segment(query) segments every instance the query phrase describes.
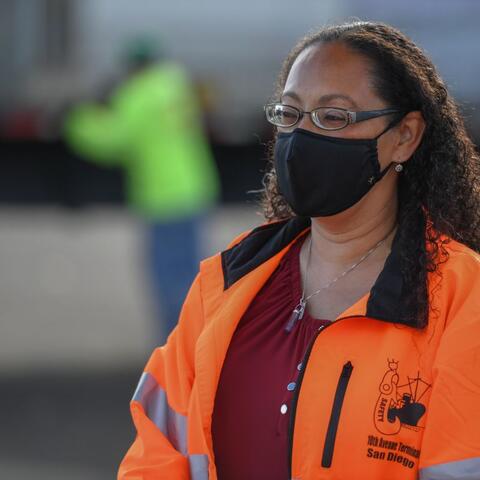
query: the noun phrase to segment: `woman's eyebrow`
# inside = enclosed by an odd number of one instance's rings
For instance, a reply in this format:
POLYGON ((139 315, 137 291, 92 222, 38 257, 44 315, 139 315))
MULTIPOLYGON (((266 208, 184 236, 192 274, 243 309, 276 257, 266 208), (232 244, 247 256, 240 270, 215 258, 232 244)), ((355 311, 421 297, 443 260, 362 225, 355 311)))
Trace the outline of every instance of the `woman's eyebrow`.
POLYGON ((353 108, 358 108, 358 106, 354 100, 349 96, 345 94, 335 93, 331 94, 325 95, 319 98, 318 102, 321 104, 331 102, 329 101, 340 99, 346 101, 351 104, 353 108))
POLYGON ((286 96, 291 98, 299 102, 301 101, 299 95, 297 94, 293 91, 287 91, 282 93, 281 98, 286 97, 286 96))
MULTIPOLYGON (((337 93, 331 93, 333 94, 322 95, 318 100, 318 104, 324 104, 336 100, 340 99, 346 101, 351 104, 353 108, 358 108, 358 106, 354 100, 349 96, 345 94, 337 93)), ((292 91, 287 91, 282 94, 281 98, 289 97, 299 102, 301 101, 300 96, 296 92, 292 91)))

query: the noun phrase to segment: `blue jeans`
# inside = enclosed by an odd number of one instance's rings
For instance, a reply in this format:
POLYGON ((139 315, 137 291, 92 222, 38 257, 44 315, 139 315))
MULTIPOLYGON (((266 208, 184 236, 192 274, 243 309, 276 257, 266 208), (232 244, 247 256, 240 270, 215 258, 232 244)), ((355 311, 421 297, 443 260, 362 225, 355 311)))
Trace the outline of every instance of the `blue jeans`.
POLYGON ((201 228, 205 215, 199 215, 163 223, 153 223, 148 226, 148 264, 152 280, 156 314, 155 340, 158 345, 163 344, 171 331, 177 323, 181 308, 188 290, 198 271, 199 263, 201 259, 201 228))

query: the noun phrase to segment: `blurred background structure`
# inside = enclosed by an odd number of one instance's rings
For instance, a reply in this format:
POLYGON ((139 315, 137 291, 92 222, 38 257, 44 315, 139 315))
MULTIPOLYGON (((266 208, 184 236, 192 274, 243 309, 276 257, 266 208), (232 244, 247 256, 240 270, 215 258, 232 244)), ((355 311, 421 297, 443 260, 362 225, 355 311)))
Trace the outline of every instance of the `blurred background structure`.
POLYGON ((238 233, 261 222, 255 196, 246 192, 259 189, 265 164, 265 144, 272 134, 263 117, 263 106, 273 93, 275 77, 286 54, 300 36, 324 23, 355 17, 388 22, 402 29, 430 54, 462 109, 474 140, 480 142, 480 3, 476 0, 435 0, 388 2, 381 0, 304 0, 297 2, 282 0, 245 0, 241 2, 166 0, 0 0, 0 387, 0 477, 16 479, 113 479, 115 469, 133 436, 127 405, 153 343, 151 336, 153 321, 139 254, 142 241, 137 219, 125 209, 123 171, 117 168, 104 169, 71 152, 62 139, 62 126, 72 106, 85 100, 102 101, 121 75, 122 55, 131 40, 146 35, 158 42, 191 73, 202 107, 203 119, 221 181, 221 202, 204 228, 204 256, 219 250, 238 233))

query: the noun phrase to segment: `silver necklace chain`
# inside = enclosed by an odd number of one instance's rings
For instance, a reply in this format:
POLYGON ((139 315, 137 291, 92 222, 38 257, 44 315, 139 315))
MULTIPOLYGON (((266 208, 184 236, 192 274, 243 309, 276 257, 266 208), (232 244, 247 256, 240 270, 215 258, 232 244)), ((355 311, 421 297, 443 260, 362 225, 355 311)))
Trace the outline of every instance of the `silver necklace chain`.
POLYGON ((302 291, 302 295, 297 305, 294 309, 288 322, 285 329, 288 333, 293 329, 298 320, 303 318, 306 306, 308 300, 325 290, 359 266, 363 262, 379 248, 383 244, 390 234, 391 232, 369 250, 354 264, 349 267, 343 272, 323 286, 308 296, 305 296, 305 286, 308 281, 308 275, 312 244, 312 237, 310 234, 305 279, 305 284, 302 291))

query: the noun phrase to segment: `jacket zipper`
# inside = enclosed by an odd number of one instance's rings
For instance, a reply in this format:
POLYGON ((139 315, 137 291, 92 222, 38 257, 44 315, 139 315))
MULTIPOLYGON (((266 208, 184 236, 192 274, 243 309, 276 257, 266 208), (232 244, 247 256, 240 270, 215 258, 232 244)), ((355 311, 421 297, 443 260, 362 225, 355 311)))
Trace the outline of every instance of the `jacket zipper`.
POLYGON ((331 466, 334 449, 336 435, 342 407, 346 391, 351 375, 353 368, 353 364, 349 361, 344 365, 338 382, 333 404, 332 410, 326 436, 325 441, 322 459, 322 467, 330 468, 331 466))
POLYGON ((311 341, 301 363, 302 367, 297 380, 297 387, 295 390, 291 406, 291 414, 289 423, 288 436, 289 453, 288 458, 289 480, 292 478, 293 442, 296 414, 297 405, 300 391, 309 357, 318 336, 324 329, 328 328, 342 320, 355 317, 362 317, 362 315, 357 315, 353 316, 348 316, 340 318, 328 325, 319 327, 319 328, 311 341))

